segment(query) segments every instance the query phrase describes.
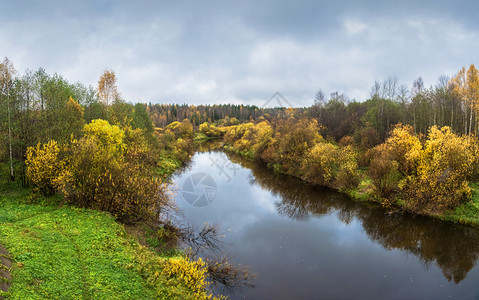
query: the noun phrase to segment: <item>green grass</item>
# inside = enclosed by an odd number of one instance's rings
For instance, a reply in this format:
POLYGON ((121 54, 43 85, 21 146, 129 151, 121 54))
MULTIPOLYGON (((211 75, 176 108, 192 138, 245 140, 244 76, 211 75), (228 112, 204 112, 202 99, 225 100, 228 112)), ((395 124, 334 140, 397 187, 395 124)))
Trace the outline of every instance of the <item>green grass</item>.
POLYGON ((165 154, 160 156, 159 159, 159 165, 162 167, 157 168, 157 173, 164 178, 171 176, 175 171, 181 167, 182 163, 182 162, 170 156, 166 155, 166 152, 165 154))
POLYGON ((252 150, 247 150, 249 151, 243 150, 243 151, 238 149, 233 146, 229 145, 224 145, 223 148, 224 150, 235 153, 245 158, 247 158, 251 160, 253 160, 255 159, 254 154, 252 150))
POLYGON ((458 223, 473 225, 479 225, 479 181, 474 183, 470 183, 470 187, 472 191, 471 198, 465 203, 458 206, 455 210, 445 214, 444 216, 439 216, 441 219, 458 223))
POLYGON ((0 202, 0 243, 8 249, 14 260, 12 271, 13 281, 7 296, 12 299, 155 299, 154 292, 147 284, 146 280, 133 268, 136 264, 134 241, 128 236, 122 226, 109 215, 105 213, 66 206, 59 208, 27 203, 27 192, 18 189, 2 195, 0 202))
POLYGON ((353 189, 351 189, 344 191, 349 196, 354 199, 362 202, 366 202, 371 201, 371 200, 374 196, 372 189, 373 189, 371 179, 367 177, 363 176, 363 177, 357 187, 353 189))
POLYGON ((107 213, 68 206, 58 207, 59 197, 47 199, 54 204, 45 205, 43 199, 29 200, 30 191, 13 186, 0 186, 0 244, 7 248, 13 260, 11 271, 13 278, 9 291, 2 296, 12 299, 194 299, 193 292, 177 286, 176 281, 159 276, 166 260, 171 256, 178 256, 178 250, 161 255, 140 245, 137 238, 127 233, 123 225, 117 223, 113 217, 107 213))
POLYGON ((205 134, 201 132, 196 132, 193 139, 194 142, 201 142, 216 139, 218 139, 218 137, 210 137, 205 134))

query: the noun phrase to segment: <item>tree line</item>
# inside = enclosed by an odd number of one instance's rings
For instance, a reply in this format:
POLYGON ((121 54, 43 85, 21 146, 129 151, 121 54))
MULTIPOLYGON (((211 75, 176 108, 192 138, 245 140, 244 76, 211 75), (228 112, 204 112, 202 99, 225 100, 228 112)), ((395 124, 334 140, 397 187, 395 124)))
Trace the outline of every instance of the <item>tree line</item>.
POLYGON ((348 101, 347 97, 337 93, 333 93, 328 101, 321 90, 316 94, 313 106, 307 110, 307 115, 317 119, 325 128, 324 134, 338 141, 345 136, 359 136, 363 130, 375 131, 377 143, 384 141, 389 131, 398 123, 411 125, 414 131, 419 134, 426 135, 431 126, 448 126, 455 132, 459 134, 477 134, 479 124, 477 111, 479 107, 479 77, 477 68, 472 64, 469 68, 462 67, 459 72, 450 79, 444 76, 440 77, 435 85, 426 88, 421 77, 415 80, 410 89, 403 85, 399 85, 397 78, 389 78, 381 82, 375 82, 370 91, 370 98, 363 102, 353 101, 348 101))
POLYGON ((79 83, 71 83, 59 74, 48 74, 42 67, 35 71, 26 70, 24 75, 18 76, 13 64, 7 57, 0 62, 0 132, 3 137, 0 141, 0 160, 9 162, 9 177, 12 182, 17 174, 26 180, 23 161, 26 157, 27 149, 41 143, 46 143, 53 139, 60 143, 65 143, 82 135, 83 126, 96 119, 108 120, 112 125, 144 129, 149 132, 153 132, 153 127, 147 112, 146 105, 139 103, 133 105, 124 101, 116 89, 115 77, 112 71, 106 70, 100 79, 98 89, 79 83))

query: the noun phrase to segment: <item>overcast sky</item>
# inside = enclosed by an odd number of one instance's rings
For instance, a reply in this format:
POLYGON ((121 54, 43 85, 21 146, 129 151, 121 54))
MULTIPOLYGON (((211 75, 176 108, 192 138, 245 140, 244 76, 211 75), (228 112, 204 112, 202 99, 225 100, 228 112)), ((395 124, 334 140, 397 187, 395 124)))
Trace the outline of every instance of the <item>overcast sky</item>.
POLYGON ((111 68, 117 74, 119 91, 126 100, 132 102, 170 102, 194 104, 240 103, 261 105, 278 91, 295 106, 310 106, 316 92, 321 89, 328 95, 336 90, 360 101, 367 99, 374 81, 394 77, 409 87, 421 75, 427 87, 435 83, 440 75, 452 76, 464 65, 479 64, 479 1, 353 1, 140 1, 52 1, 0 0, 0 57, 8 56, 21 75, 27 69, 35 70, 42 66, 50 74, 59 73, 71 82, 79 82, 96 87, 98 79, 105 68, 111 68))

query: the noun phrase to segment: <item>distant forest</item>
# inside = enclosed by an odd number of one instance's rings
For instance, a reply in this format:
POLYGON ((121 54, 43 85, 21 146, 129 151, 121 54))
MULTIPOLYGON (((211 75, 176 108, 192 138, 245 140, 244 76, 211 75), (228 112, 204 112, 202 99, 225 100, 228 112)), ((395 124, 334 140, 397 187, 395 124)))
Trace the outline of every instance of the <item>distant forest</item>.
MULTIPOLYGON (((414 81, 410 89, 403 85, 399 85, 397 78, 390 78, 383 81, 374 83, 370 92, 370 98, 364 101, 348 100, 347 96, 333 92, 328 100, 320 89, 315 96, 310 107, 294 108, 295 114, 316 119, 323 129, 323 135, 338 141, 343 137, 349 135, 353 136, 358 134, 365 128, 371 128, 375 130, 378 138, 377 143, 383 141, 392 127, 398 123, 411 125, 416 133, 426 135, 428 130, 432 126, 449 126, 458 134, 476 133, 478 125, 477 112, 479 95, 474 95, 474 82, 478 82, 477 77, 477 69, 472 65, 467 71, 464 67, 453 79, 441 76, 436 85, 426 88, 421 77, 414 81)), ((221 123, 232 118, 241 123, 251 120, 257 122, 263 119, 268 119, 285 116, 285 108, 263 108, 255 106, 226 104, 222 105, 153 104, 149 103, 147 109, 155 127, 164 127, 173 122, 189 119, 195 128, 204 122, 220 122, 220 125, 235 125, 221 123)))

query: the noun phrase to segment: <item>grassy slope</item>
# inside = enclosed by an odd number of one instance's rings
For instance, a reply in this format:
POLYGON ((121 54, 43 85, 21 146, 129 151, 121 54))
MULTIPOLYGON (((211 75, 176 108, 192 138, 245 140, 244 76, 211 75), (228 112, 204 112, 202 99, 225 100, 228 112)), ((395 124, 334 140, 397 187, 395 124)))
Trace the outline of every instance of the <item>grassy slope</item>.
POLYGON ((0 243, 8 249, 13 260, 11 271, 13 276, 12 285, 5 295, 9 299, 196 299, 198 294, 178 283, 181 278, 167 277, 160 275, 168 254, 174 256, 177 252, 160 255, 149 250, 139 244, 138 239, 128 234, 123 226, 119 224, 107 213, 67 206, 43 205, 37 200, 34 205, 28 200, 29 190, 2 186, 0 190, 0 243))
POLYGON ((113 218, 105 213, 66 206, 60 208, 25 203, 28 191, 16 189, 3 189, 0 203, 0 241, 9 251, 14 260, 12 270, 13 280, 8 296, 12 299, 88 299, 92 298, 99 299, 155 299, 154 290, 148 286, 146 281, 135 268, 137 264, 135 256, 138 248, 135 242, 113 218))

